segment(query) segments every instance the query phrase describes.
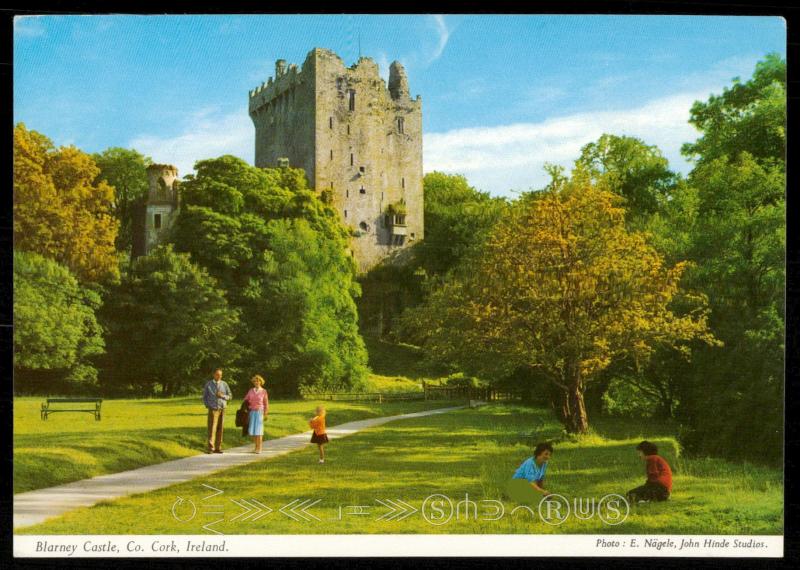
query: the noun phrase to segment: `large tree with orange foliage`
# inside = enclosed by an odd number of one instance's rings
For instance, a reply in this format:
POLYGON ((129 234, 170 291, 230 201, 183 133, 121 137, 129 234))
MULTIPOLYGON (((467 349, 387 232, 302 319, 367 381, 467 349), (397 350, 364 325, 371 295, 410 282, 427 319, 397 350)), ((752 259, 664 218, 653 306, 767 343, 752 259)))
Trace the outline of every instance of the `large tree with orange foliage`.
POLYGON ((28 129, 21 123, 14 128, 14 233, 15 249, 37 253, 64 265, 84 281, 99 282, 119 277, 115 242, 119 224, 112 214, 114 189, 103 181, 97 182, 99 170, 91 156, 72 146, 56 148, 46 136, 28 129))
POLYGON ((520 366, 533 367, 557 386, 562 397, 558 407, 563 423, 570 433, 586 433, 589 423, 584 401, 584 388, 617 358, 644 363, 658 345, 673 346, 688 354, 690 341, 717 342, 707 329, 705 300, 694 298, 695 311, 681 317, 670 309, 671 300, 682 294, 678 285, 686 265, 681 262, 670 268, 642 234, 627 230, 619 197, 591 183, 587 173, 577 172, 570 181, 557 175, 548 190, 523 196, 497 225, 477 257, 431 297, 430 303, 417 315, 427 322, 426 349, 453 363, 474 369, 487 368, 512 370, 520 366))

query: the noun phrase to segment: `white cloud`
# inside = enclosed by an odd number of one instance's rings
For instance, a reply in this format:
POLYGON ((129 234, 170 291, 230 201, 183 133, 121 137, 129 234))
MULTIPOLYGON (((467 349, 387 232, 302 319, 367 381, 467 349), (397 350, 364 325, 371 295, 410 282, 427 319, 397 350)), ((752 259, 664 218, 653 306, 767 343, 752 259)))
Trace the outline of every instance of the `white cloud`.
POLYGON ((438 42, 428 60, 429 64, 437 60, 442 54, 448 42, 451 32, 448 28, 443 15, 433 15, 431 17, 438 36, 438 42))
POLYGON ((697 139, 697 132, 688 122, 690 108, 694 101, 706 99, 711 90, 682 93, 654 100, 638 108, 574 114, 550 119, 535 123, 521 123, 499 126, 458 129, 440 133, 425 133, 424 138, 424 168, 427 173, 434 170, 464 174, 473 185, 497 195, 509 195, 510 190, 526 190, 543 186, 548 181, 542 166, 547 162, 570 167, 579 154, 582 146, 597 139, 604 133, 639 137, 647 143, 657 145, 668 159, 673 170, 687 172, 687 164, 680 154, 681 144, 697 139))
POLYGON ((160 136, 145 134, 137 136, 130 141, 129 147, 149 156, 157 163, 168 163, 176 166, 181 176, 192 173, 196 161, 208 158, 213 158, 226 154, 231 154, 241 158, 253 165, 254 159, 254 149, 255 131, 246 109, 242 109, 229 113, 224 113, 214 108, 203 108, 195 111, 186 121, 180 133, 173 136, 160 136))

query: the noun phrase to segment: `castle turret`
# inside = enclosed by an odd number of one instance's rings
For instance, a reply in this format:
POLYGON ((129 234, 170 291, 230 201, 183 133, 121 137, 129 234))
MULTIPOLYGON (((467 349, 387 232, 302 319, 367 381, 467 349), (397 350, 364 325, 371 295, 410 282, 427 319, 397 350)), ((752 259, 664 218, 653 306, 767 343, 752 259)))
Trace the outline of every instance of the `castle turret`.
POLYGON ((390 70, 388 86, 392 99, 409 98, 409 89, 407 76, 404 68, 400 62, 395 61, 390 64, 390 70))
POLYGON ((154 164, 147 167, 148 187, 148 194, 137 209, 137 222, 134 227, 134 233, 132 257, 146 255, 157 245, 165 241, 177 215, 180 207, 178 172, 176 166, 164 164, 154 164))

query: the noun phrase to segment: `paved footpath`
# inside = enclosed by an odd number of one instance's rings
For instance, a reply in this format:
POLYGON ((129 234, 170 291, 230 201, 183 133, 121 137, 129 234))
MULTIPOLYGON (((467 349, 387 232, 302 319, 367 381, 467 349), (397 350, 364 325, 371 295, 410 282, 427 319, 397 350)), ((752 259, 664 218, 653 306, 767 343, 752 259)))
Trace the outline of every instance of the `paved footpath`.
MULTIPOLYGON (((261 454, 252 454, 252 444, 228 449, 222 454, 202 454, 118 473, 103 475, 58 486, 18 494, 14 495, 14 528, 37 524, 76 508, 92 506, 100 501, 117 499, 126 496, 151 491, 218 471, 286 454, 309 445, 311 431, 265 441, 261 454)), ((365 429, 397 420, 421 417, 453 411, 466 406, 457 406, 397 415, 359 420, 328 428, 327 432, 330 439, 344 437, 365 429)))

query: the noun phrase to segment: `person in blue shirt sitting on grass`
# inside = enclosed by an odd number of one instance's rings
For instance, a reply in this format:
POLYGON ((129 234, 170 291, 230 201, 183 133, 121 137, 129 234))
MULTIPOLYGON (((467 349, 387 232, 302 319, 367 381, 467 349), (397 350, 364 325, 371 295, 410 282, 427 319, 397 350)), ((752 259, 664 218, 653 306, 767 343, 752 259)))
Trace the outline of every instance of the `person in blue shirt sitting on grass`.
POLYGON ((553 453, 553 446, 549 443, 543 442, 537 444, 534 449, 533 456, 525 459, 515 472, 508 486, 508 495, 519 502, 527 502, 536 498, 535 491, 546 497, 553 494, 544 488, 544 482, 547 465, 553 453))

